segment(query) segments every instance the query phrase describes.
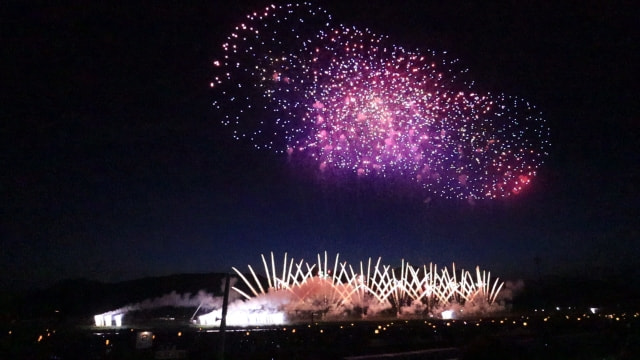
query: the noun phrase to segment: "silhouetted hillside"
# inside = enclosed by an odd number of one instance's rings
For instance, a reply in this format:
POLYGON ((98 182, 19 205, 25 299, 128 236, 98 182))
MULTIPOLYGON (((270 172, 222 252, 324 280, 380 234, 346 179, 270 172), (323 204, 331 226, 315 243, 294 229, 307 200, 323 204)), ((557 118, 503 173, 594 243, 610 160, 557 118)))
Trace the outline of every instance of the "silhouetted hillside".
POLYGON ((225 274, 217 273, 205 274, 180 274, 158 277, 151 277, 115 283, 106 283, 84 279, 70 279, 59 282, 47 289, 28 292, 18 295, 7 294, 3 301, 12 317, 26 318, 43 317, 55 317, 59 318, 85 316, 112 310, 128 305, 160 297, 174 292, 181 295, 188 294, 194 295, 201 291, 217 296, 223 296, 223 283, 225 274))
POLYGON ((539 308, 574 307, 589 308, 587 307, 628 308, 635 308, 640 301, 640 286, 637 278, 624 278, 613 275, 607 278, 569 277, 549 276, 536 280, 526 281, 524 291, 520 292, 513 300, 514 308, 525 310, 539 308))

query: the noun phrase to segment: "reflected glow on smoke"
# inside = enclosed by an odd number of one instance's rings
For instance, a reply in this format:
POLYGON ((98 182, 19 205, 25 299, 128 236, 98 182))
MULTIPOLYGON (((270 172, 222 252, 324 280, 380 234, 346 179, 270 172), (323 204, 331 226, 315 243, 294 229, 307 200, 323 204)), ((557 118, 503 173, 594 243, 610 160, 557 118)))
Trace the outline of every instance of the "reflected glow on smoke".
POLYGON ((113 317, 115 324, 116 327, 120 327, 122 326, 122 322, 123 314, 118 314, 114 316, 113 317))
POLYGON ((453 310, 446 310, 441 312, 442 319, 448 320, 446 319, 453 319, 455 314, 453 310))
POLYGON ((110 314, 106 314, 102 317, 104 318, 104 322, 105 326, 112 326, 112 315, 110 314))
MULTIPOLYGON (((237 310, 232 310, 227 313, 226 324, 230 326, 250 326, 273 325, 280 325, 286 322, 285 314, 282 312, 270 312, 262 310, 253 310, 235 309, 237 310)), ((215 311, 202 315, 198 317, 198 322, 200 325, 213 326, 220 326, 220 322, 222 315, 220 310, 215 310, 215 311)))
POLYGON ((124 314, 105 313, 105 314, 94 315, 94 320, 96 327, 112 327, 110 326, 121 327, 122 325, 122 321, 124 314))

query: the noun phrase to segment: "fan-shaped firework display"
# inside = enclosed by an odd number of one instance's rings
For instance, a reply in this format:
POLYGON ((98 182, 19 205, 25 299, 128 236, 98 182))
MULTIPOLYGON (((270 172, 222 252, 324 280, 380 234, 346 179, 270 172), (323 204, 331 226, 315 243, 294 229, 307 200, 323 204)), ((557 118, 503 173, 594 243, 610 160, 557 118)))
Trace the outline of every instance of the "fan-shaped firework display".
MULTIPOLYGON (((316 313, 329 318, 342 318, 347 314, 376 315, 385 312, 405 316, 420 315, 443 316, 481 314, 504 309, 496 301, 504 284, 497 279, 492 281, 490 273, 477 268, 474 274, 464 270, 457 272, 454 264, 451 270, 445 268, 439 269, 433 264, 414 267, 403 261, 399 269, 382 264, 380 257, 375 263, 370 259, 355 268, 346 262, 339 262, 339 254, 332 263, 325 252, 323 258, 319 253, 316 263, 296 261, 285 254, 282 264, 277 264, 272 252, 269 260, 262 255, 264 270, 260 278, 249 264, 249 276, 233 267, 236 273, 243 281, 248 293, 237 287, 232 288, 245 298, 245 302, 237 303, 230 307, 232 324, 239 325, 291 321, 308 313, 316 313)), ((200 324, 216 325, 221 316, 219 310, 199 317, 200 324)))
POLYGON ((546 154, 549 132, 539 112, 525 100, 501 94, 481 94, 473 89, 473 83, 458 60, 448 60, 444 52, 408 50, 391 42, 387 37, 335 23, 327 12, 307 3, 293 5, 271 6, 251 14, 235 28, 223 46, 224 57, 214 62, 217 74, 211 83, 215 98, 214 106, 223 117, 223 123, 232 128, 235 139, 248 139, 257 148, 265 148, 287 154, 293 159, 313 162, 319 171, 338 177, 349 175, 409 180, 444 198, 497 198, 519 193, 530 183, 546 154))

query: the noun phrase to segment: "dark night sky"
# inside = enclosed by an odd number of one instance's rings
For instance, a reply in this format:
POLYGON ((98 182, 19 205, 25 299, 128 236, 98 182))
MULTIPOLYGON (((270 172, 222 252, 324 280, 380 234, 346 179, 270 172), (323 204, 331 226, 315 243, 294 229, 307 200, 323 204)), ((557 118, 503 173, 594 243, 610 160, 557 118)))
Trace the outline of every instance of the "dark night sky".
POLYGON ((462 59, 482 88, 527 98, 542 110, 552 133, 550 156, 527 193, 504 200, 469 203, 437 199, 424 205, 423 198, 378 185, 352 183, 336 186, 302 174, 279 155, 253 150, 250 144, 233 141, 213 110, 209 86, 212 60, 219 56, 222 40, 244 14, 268 3, 197 1, 184 3, 134 2, 123 5, 86 5, 84 1, 58 2, 53 6, 12 0, 2 5, 2 80, 5 91, 0 103, 2 145, 0 288, 20 288, 48 285, 63 278, 85 278, 112 281, 183 272, 216 272, 258 263, 262 252, 308 259, 325 250, 353 263, 380 255, 387 264, 397 265, 402 257, 416 265, 432 261, 444 266, 454 261, 467 269, 478 264, 506 280, 536 275, 534 257, 539 256, 541 274, 605 276, 631 270, 638 274, 640 208, 638 66, 640 62, 637 7, 633 1, 505 2, 500 4, 429 1, 408 1, 396 6, 387 1, 353 1, 325 6, 339 21, 390 35, 396 44, 446 50, 462 59))

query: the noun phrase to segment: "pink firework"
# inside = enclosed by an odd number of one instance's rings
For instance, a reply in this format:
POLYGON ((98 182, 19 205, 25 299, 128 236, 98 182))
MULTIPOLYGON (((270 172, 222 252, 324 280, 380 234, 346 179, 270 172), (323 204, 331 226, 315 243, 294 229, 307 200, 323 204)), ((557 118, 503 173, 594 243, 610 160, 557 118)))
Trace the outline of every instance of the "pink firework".
POLYGON ((447 60, 445 54, 432 51, 406 50, 384 36, 342 25, 334 25, 326 11, 306 4, 267 7, 264 11, 248 15, 246 21, 236 27, 223 47, 225 57, 213 64, 221 71, 212 83, 215 93, 215 107, 224 118, 222 123, 231 127, 235 138, 248 140, 257 148, 273 149, 290 157, 313 163, 318 171, 338 179, 345 176, 362 176, 397 179, 416 184, 441 197, 466 199, 497 198, 521 193, 531 182, 547 154, 549 131, 539 113, 525 100, 501 94, 481 94, 472 88, 472 81, 465 81, 466 73, 457 60, 447 60))

